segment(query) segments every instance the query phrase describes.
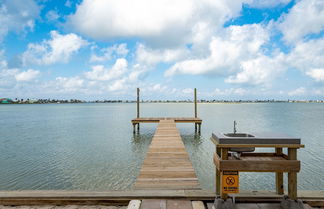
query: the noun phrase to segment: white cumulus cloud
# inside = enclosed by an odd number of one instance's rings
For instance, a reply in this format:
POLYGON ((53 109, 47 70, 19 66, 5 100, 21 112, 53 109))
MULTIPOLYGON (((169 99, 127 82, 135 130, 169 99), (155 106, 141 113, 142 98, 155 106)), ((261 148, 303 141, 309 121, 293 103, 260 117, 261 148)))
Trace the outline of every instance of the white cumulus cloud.
POLYGON ((144 45, 145 44, 138 44, 135 54, 136 54, 136 61, 143 64, 152 65, 163 62, 166 63, 171 63, 185 57, 188 53, 188 50, 187 50, 183 48, 163 49, 153 49, 144 45))
POLYGON ((47 65, 53 64, 58 62, 62 62, 64 63, 69 61, 72 55, 78 51, 82 47, 87 45, 88 43, 79 36, 75 34, 71 33, 69 34, 63 35, 56 31, 50 31, 51 39, 45 40, 39 44, 32 43, 28 44, 28 49, 22 55, 22 62, 26 65, 30 64, 47 65))
POLYGON ((296 89, 288 92, 288 95, 291 96, 300 96, 306 94, 307 91, 305 87, 300 87, 296 89))
POLYGON ((40 7, 32 0, 24 0, 22 3, 21 0, 2 0, 0 3, 0 41, 6 36, 9 31, 13 31, 17 33, 22 31, 29 30, 33 30, 35 23, 35 19, 39 17, 40 7))
POLYGON ((234 76, 231 76, 224 81, 230 83, 244 84, 255 85, 270 85, 273 80, 282 72, 286 70, 286 67, 283 66, 283 62, 284 58, 283 54, 274 57, 260 56, 257 58, 248 60, 241 62, 241 71, 234 76))
POLYGON ((315 74, 307 71, 311 71, 314 69, 323 69, 324 67, 324 37, 319 39, 310 40, 306 41, 302 41, 298 42, 287 56, 286 59, 287 65, 291 66, 292 68, 300 70, 306 73, 308 75, 313 74, 315 74))
POLYGON ((30 81, 36 78, 40 73, 39 71, 31 69, 26 70, 28 71, 24 71, 19 73, 15 75, 15 79, 18 81, 30 81))
POLYGON ((242 2, 250 2, 250 0, 243 1, 243 0, 234 1, 220 0, 216 1, 210 0, 157 0, 153 1, 149 0, 84 0, 77 8, 76 13, 68 17, 68 25, 80 32, 90 37, 97 39, 108 39, 124 37, 136 37, 143 38, 147 41, 159 46, 172 45, 183 43, 184 41, 192 39, 193 31, 197 24, 204 23, 210 27, 219 28, 227 20, 233 17, 238 16, 242 6, 242 2))
POLYGON ((270 8, 280 5, 282 6, 287 4, 293 0, 261 0, 263 1, 257 0, 252 0, 248 5, 253 8, 270 8))
POLYGON ((320 69, 312 69, 305 73, 307 74, 307 75, 311 77, 317 81, 324 81, 324 68, 320 69))
POLYGON ((129 50, 126 43, 121 43, 123 44, 114 44, 114 45, 110 47, 104 48, 100 50, 101 54, 102 55, 92 54, 90 58, 90 62, 101 62, 113 59, 115 57, 124 57, 128 54, 129 50))
POLYGON ((172 76, 176 74, 190 74, 194 75, 203 74, 227 74, 232 72, 238 70, 241 62, 252 58, 261 53, 261 46, 269 39, 267 30, 259 24, 251 24, 253 25, 235 26, 231 26, 224 29, 222 36, 214 36, 209 45, 210 54, 206 57, 201 58, 187 59, 176 63, 164 73, 167 76, 172 76))
POLYGON ((119 78, 127 72, 127 64, 128 66, 127 60, 123 58, 118 58, 115 63, 110 69, 106 69, 103 65, 99 65, 93 66, 91 71, 85 73, 85 77, 88 79, 92 80, 105 81, 111 80, 119 78))
POLYGON ((65 92, 74 92, 79 90, 83 87, 84 83, 84 80, 79 77, 57 77, 55 80, 55 85, 57 86, 57 90, 65 92))
POLYGON ((283 21, 278 25, 283 34, 285 40, 289 42, 294 43, 302 39, 309 34, 316 34, 324 30, 324 0, 302 0, 297 2, 289 12, 289 13, 282 17, 283 21))

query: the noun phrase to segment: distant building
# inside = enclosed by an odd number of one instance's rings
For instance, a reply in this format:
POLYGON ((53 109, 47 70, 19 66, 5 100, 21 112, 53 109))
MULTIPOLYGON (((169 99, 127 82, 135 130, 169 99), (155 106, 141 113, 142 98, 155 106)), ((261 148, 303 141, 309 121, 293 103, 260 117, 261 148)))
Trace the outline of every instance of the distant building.
POLYGON ((0 98, 0 104, 9 104, 13 102, 11 99, 7 98, 0 98))

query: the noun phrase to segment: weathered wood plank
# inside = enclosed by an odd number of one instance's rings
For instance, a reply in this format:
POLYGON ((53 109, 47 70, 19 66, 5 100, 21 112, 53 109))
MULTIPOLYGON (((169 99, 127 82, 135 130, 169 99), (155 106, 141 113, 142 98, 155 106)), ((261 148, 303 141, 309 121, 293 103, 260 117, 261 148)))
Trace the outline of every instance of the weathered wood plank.
POLYGON ((192 206, 191 201, 185 200, 167 200, 167 209, 192 209, 192 206))
MULTIPOLYGON (((166 189, 162 190, 147 189, 143 190, 119 191, 78 191, 56 190, 48 191, 50 190, 18 191, 0 191, 0 205, 66 205, 70 204, 103 205, 128 205, 129 200, 140 199, 176 199, 199 200, 207 200, 212 203, 215 198, 215 194, 213 191, 201 190, 168 190, 166 189)), ((273 202, 280 203, 282 196, 275 193, 275 191, 240 191, 240 193, 236 195, 237 202, 253 203, 262 202, 273 202)), ((318 191, 312 191, 298 190, 298 198, 302 200, 313 207, 324 207, 324 190, 318 191)))
MULTIPOLYGON (((169 121, 170 120, 174 120, 175 123, 202 123, 202 120, 200 118, 196 117, 171 117, 165 118, 161 117, 159 118, 136 118, 132 120, 133 125, 134 124, 141 123, 160 123, 160 121, 165 120, 169 121)), ((168 122, 163 122, 166 123, 170 123, 168 122)))
POLYGON ((239 171, 260 172, 286 172, 290 171, 297 172, 300 170, 300 161, 296 160, 287 160, 284 158, 279 156, 269 157, 259 157, 258 159, 251 157, 253 158, 245 157, 241 157, 240 160, 230 158, 230 160, 222 160, 219 156, 215 154, 214 157, 214 162, 217 168, 217 169, 224 170, 233 170, 234 167, 236 171, 237 170, 239 171))
MULTIPOLYGON (((288 173, 288 195, 290 199, 296 200, 297 198, 297 172, 292 170, 288 173)), ((287 161, 296 161, 297 159, 297 149, 293 148, 288 148, 288 156, 289 160, 287 161)))
POLYGON ((204 203, 201 201, 192 201, 192 208, 195 209, 205 209, 204 203))
POLYGON ((156 200, 152 199, 154 200, 143 200, 141 204, 141 209, 167 209, 166 204, 166 200, 156 200))

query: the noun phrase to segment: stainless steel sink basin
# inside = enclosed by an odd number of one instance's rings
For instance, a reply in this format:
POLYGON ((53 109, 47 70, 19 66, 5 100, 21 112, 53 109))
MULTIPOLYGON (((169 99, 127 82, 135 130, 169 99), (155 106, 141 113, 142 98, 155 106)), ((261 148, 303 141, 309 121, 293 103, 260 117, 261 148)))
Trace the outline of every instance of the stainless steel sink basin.
POLYGON ((301 139, 278 133, 259 133, 255 132, 251 133, 238 132, 234 133, 235 132, 227 133, 221 133, 215 132, 213 133, 212 134, 212 139, 218 144, 301 144, 301 139))
MULTIPOLYGON (((253 147, 247 147, 243 148, 230 148, 229 151, 234 152, 242 153, 243 152, 254 152, 255 150, 255 148, 253 147)), ((227 137, 238 137, 242 138, 249 137, 254 137, 253 135, 245 133, 225 133, 227 134, 223 134, 227 137)))
POLYGON ((227 133, 223 135, 226 135, 224 136, 231 137, 255 137, 253 135, 245 133, 227 133))

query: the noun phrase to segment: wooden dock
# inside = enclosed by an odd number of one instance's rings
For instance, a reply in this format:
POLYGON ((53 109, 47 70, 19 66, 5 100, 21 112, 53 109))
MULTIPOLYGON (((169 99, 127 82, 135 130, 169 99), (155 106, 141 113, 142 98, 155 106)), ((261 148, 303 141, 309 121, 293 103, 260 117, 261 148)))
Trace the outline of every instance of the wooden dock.
MULTIPOLYGON (((164 189, 170 190, 189 189, 191 190, 200 189, 198 180, 188 155, 186 151, 179 132, 176 126, 176 118, 161 118, 157 120, 159 123, 156 131, 143 164, 139 175, 134 186, 135 189, 164 189)), ((147 121, 154 122, 158 119, 141 119, 141 121, 147 121)), ((136 119, 135 118, 134 122, 141 122, 136 119)), ((180 121, 186 121, 184 117, 180 121)))
POLYGON ((163 120, 172 120, 176 123, 194 123, 195 125, 195 133, 199 133, 199 135, 201 131, 201 127, 202 119, 201 119, 197 117, 152 117, 148 118, 138 117, 131 121, 133 125, 133 133, 136 133, 136 126, 137 124, 137 129, 139 132, 140 123, 158 123, 163 120))
POLYGON ((134 124, 143 123, 158 123, 162 120, 174 120, 175 123, 195 123, 200 124, 202 123, 202 119, 195 117, 156 117, 146 118, 140 117, 142 118, 136 118, 132 120, 133 125, 134 124))

